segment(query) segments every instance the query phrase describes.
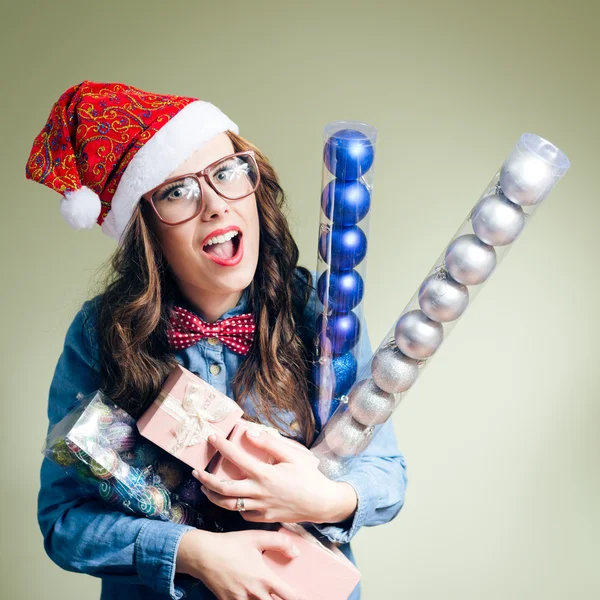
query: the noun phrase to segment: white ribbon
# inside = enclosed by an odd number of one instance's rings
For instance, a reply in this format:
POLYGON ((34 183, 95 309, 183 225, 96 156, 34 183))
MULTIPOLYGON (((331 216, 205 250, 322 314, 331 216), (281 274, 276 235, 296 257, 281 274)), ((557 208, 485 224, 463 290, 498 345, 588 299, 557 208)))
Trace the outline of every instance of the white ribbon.
POLYGON ((186 448, 207 440, 209 435, 218 430, 211 424, 221 421, 231 414, 237 406, 234 401, 215 390, 191 382, 186 385, 186 389, 182 400, 164 392, 159 395, 155 402, 160 408, 180 423, 175 433, 175 439, 169 452, 176 456, 186 448))

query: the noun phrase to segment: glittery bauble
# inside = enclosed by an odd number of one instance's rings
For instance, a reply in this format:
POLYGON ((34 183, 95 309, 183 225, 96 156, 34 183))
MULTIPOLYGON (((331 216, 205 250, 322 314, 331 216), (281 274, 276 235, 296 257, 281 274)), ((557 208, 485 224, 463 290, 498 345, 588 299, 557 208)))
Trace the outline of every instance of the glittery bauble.
POLYGON ((321 345, 330 349, 334 355, 344 354, 353 348, 357 343, 360 337, 361 329, 360 321, 354 312, 347 312, 349 313, 334 314, 327 318, 327 324, 323 332, 323 314, 318 315, 316 323, 316 330, 320 335, 321 345))
POLYGON ((90 459, 87 453, 76 443, 71 440, 65 438, 65 442, 68 449, 80 460, 88 463, 90 459))
POLYGON ((337 397, 346 394, 356 379, 357 371, 357 360, 351 352, 346 353, 333 358, 331 363, 333 368, 335 379, 334 396, 337 397))
POLYGON ((525 155, 514 152, 504 163, 501 169, 499 183, 503 193, 510 200, 522 206, 535 205, 543 200, 552 187, 555 178, 553 170, 550 164, 534 155, 525 155))
POLYGON ((523 229, 525 222, 525 213, 521 207, 500 194, 494 194, 483 198, 479 201, 473 210, 471 220, 473 229, 478 238, 487 244, 494 246, 503 246, 512 243, 523 229))
POLYGON ((171 508, 171 499, 170 492, 165 487, 161 485, 157 485, 156 488, 162 497, 162 507, 161 512, 169 512, 171 508))
POLYGON ((120 453, 122 452, 129 451, 133 448, 138 438, 137 432, 129 425, 122 422, 114 422, 105 430, 104 435, 109 447, 120 453))
POLYGON ((318 280, 317 287, 318 296, 323 306, 327 302, 328 307, 335 312, 345 312, 349 311, 358 305, 362 300, 364 293, 364 281, 358 272, 354 270, 350 270, 337 272, 331 272, 327 270, 322 273, 318 280))
POLYGON ((50 458, 57 464, 61 466, 66 467, 73 465, 79 462, 79 459, 71 451, 67 445, 64 438, 59 438, 50 450, 50 458))
POLYGON ((144 490, 137 499, 137 504, 138 508, 142 514, 150 517, 155 516, 160 513, 156 506, 156 501, 155 494, 151 493, 149 487, 144 490))
POLYGON ((177 502, 171 506, 169 514, 169 520, 175 523, 188 525, 192 525, 194 522, 196 517, 195 512, 189 505, 185 503, 177 502))
POLYGON ((395 328, 395 342, 399 349, 406 355, 411 358, 419 360, 427 358, 434 354, 443 341, 443 326, 439 323, 430 319, 420 310, 413 310, 406 313, 399 318, 395 328))
POLYGON ((384 346, 376 352, 371 363, 371 369, 372 377, 377 386, 386 392, 393 393, 400 393, 409 389, 417 379, 419 372, 418 365, 418 361, 403 354, 398 348, 391 346, 384 346))
POLYGON ((99 493, 101 498, 106 502, 112 504, 116 504, 121 501, 121 497, 116 490, 115 487, 111 481, 106 481, 100 481, 99 488, 99 493))
POLYGON ((200 488, 201 484, 197 479, 192 476, 182 483, 182 484, 177 490, 177 495, 180 500, 192 506, 197 505, 204 496, 200 488))
POLYGON ((112 412, 114 417, 115 422, 121 422, 132 427, 134 427, 137 421, 123 409, 119 407, 115 407, 112 412))
POLYGON ((93 474, 88 464, 83 462, 79 461, 75 468, 75 471, 78 478, 86 482, 97 481, 97 478, 93 474))
POLYGON ((137 489, 145 487, 147 480, 147 478, 144 470, 135 467, 131 467, 125 463, 121 461, 121 465, 128 468, 127 472, 119 467, 117 474, 120 480, 122 480, 127 487, 131 489, 137 489))
POLYGON ((158 458, 159 454, 159 448, 153 444, 147 443, 139 443, 134 449, 135 459, 129 463, 133 466, 143 468, 154 465, 158 458))
POLYGON ((101 456, 95 454, 98 458, 98 460, 91 459, 90 468, 95 476, 100 479, 108 479, 112 477, 118 465, 120 460, 116 452, 111 449, 103 449, 101 456))
POLYGON ((420 288, 418 297, 421 310, 426 316, 435 321, 440 322, 447 322, 452 321, 460 317, 467 307, 469 302, 469 294, 467 286, 460 283, 451 278, 449 274, 436 273, 425 279, 420 288))
POLYGON ((348 227, 333 225, 330 230, 324 230, 321 234, 319 240, 319 252, 324 261, 331 266, 333 271, 338 271, 346 269, 351 269, 360 263, 366 255, 367 251, 367 237, 361 228, 357 225, 348 227))
POLYGON ((104 428, 109 426, 114 420, 114 416, 110 407, 106 404, 99 401, 95 401, 89 405, 90 416, 95 419, 99 427, 104 428))
POLYGON ((377 386, 372 379, 365 379, 355 384, 348 394, 348 411, 356 421, 364 425, 375 425, 384 423, 390 417, 395 407, 395 399, 394 395, 384 391, 377 386))
POLYGON ((140 509, 146 516, 156 516, 164 512, 168 512, 170 509, 170 499, 168 493, 164 488, 156 486, 147 486, 138 499, 140 509))
POLYGON ((353 129, 342 129, 331 135, 325 143, 323 160, 327 168, 335 177, 345 180, 352 180, 357 179, 366 173, 370 168, 374 159, 374 147, 365 134, 353 129))
POLYGON ((160 461, 156 467, 156 471, 160 477, 162 483, 167 489, 171 491, 178 487, 182 482, 185 475, 181 466, 174 461, 160 461))
POLYGON ((348 410, 338 410, 325 425, 324 430, 325 442, 328 448, 338 455, 344 457, 356 455, 366 448, 370 442, 372 437, 373 429, 362 424, 356 421, 348 410))
POLYGON ((496 265, 496 254, 493 247, 483 242, 475 234, 467 234, 457 237, 449 246, 445 255, 445 264, 452 277, 458 282, 467 285, 475 285, 484 282, 492 273, 496 265))
POLYGON ((356 379, 357 369, 357 363, 356 359, 350 351, 344 354, 336 357, 326 364, 321 364, 317 362, 312 364, 312 378, 316 385, 319 389, 318 394, 321 398, 325 393, 329 398, 340 396, 346 394, 356 379))
POLYGON ((339 179, 334 179, 325 186, 321 196, 321 203, 322 209, 327 218, 336 224, 346 226, 354 225, 363 219, 367 214, 369 210, 371 197, 367 186, 358 180, 350 181, 346 181, 339 179))
POLYGON ((348 471, 349 461, 342 458, 334 454, 331 454, 323 456, 319 456, 320 461, 319 466, 319 470, 328 478, 335 481, 340 479, 348 471))

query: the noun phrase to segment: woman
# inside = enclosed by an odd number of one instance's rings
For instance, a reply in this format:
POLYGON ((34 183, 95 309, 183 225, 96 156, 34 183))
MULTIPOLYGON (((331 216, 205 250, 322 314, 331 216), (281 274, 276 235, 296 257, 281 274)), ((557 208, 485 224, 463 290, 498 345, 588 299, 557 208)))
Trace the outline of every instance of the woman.
MULTIPOLYGON (((103 293, 84 303, 71 325, 51 384, 48 407, 49 427, 65 416, 78 392, 88 394, 100 388, 132 415, 138 418, 157 395, 168 373, 178 362, 239 402, 250 419, 269 424, 309 447, 318 432, 309 399, 309 346, 313 287, 311 273, 297 265, 298 252, 282 212, 284 197, 275 173, 264 156, 240 136, 237 126, 213 105, 194 98, 151 94, 124 84, 85 82, 68 89, 54 106, 47 124, 35 141, 27 167, 27 176, 63 194, 61 213, 75 227, 90 227, 96 222, 120 244, 112 260, 114 274, 103 293), (210 323, 250 312, 256 324, 256 334, 244 352, 216 337, 203 337, 191 345, 174 347, 170 317, 175 305, 210 323)), ((83 496, 78 484, 47 458, 42 463, 38 518, 47 554, 62 568, 102 577, 102 599, 220 598, 298 599, 299 595, 264 565, 260 552, 271 548, 293 558, 295 550, 272 531, 255 529, 268 523, 299 522, 332 541, 354 562, 349 542, 362 525, 372 526, 393 520, 403 506, 406 481, 404 460, 398 449, 390 421, 340 482, 333 482, 295 458, 270 466, 242 456, 233 443, 220 437, 211 443, 247 473, 247 480, 227 484, 206 473, 198 473, 208 502, 232 518, 229 529, 217 532, 120 513, 94 498, 83 496)), ((254 442, 277 453, 277 440, 265 435, 254 442)), ((362 355, 366 358, 371 350, 364 334, 362 355)), ((351 598, 361 597, 358 585, 351 598)))

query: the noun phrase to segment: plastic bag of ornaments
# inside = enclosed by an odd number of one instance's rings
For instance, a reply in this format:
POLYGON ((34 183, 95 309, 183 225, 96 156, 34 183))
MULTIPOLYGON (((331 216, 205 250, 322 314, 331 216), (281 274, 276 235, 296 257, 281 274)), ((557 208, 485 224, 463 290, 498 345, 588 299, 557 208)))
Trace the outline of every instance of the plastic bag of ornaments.
POLYGON ((200 484, 191 474, 191 469, 139 435, 133 417, 112 402, 99 390, 86 396, 78 394, 77 401, 64 418, 50 429, 41 452, 104 502, 126 512, 147 517, 208 528, 197 507, 206 498, 200 489, 200 484))

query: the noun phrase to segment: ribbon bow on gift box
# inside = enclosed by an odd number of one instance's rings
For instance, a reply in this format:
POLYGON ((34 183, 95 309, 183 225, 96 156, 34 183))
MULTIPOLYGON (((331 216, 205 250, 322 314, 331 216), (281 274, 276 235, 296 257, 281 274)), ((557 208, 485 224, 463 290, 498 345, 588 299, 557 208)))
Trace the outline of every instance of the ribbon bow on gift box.
POLYGON ((161 408, 181 424, 175 431, 175 439, 169 452, 175 456, 185 448, 207 440, 209 435, 218 430, 211 424, 221 421, 231 414, 237 405, 229 398, 218 393, 214 390, 207 389, 195 383, 188 383, 182 401, 168 394, 161 398, 161 408))

